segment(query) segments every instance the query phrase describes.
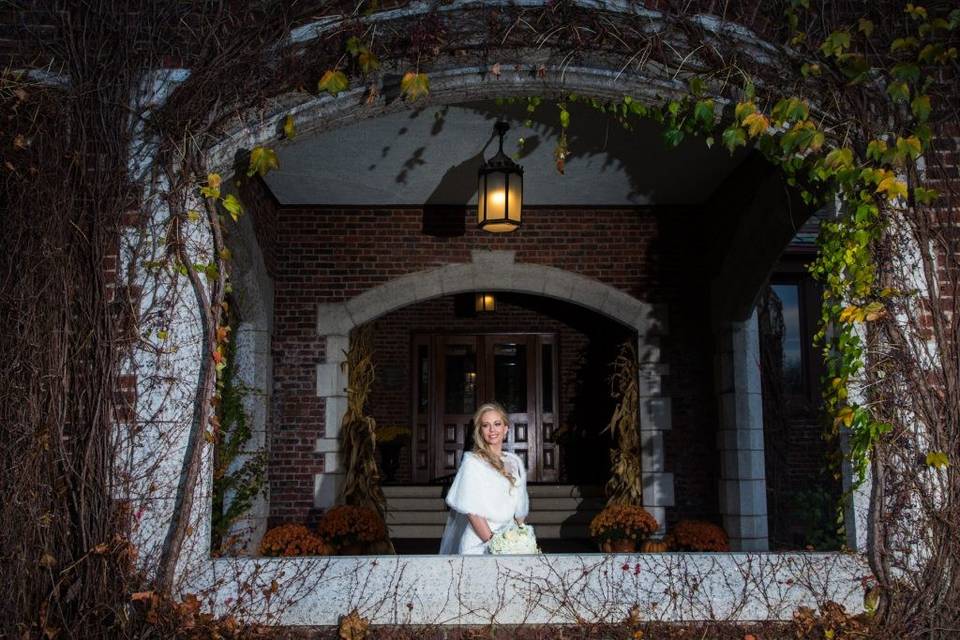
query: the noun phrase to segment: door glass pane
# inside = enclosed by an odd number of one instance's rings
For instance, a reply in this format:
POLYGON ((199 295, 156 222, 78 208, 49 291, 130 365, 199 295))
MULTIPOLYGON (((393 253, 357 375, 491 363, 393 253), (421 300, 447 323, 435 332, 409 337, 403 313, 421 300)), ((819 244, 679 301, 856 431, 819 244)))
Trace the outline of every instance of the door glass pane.
POLYGON ((781 304, 780 314, 782 319, 781 353, 780 354, 783 379, 784 389, 796 392, 802 390, 802 344, 800 330, 799 287, 794 284, 774 284, 772 288, 781 304))
POLYGON ((494 365, 495 399, 502 404, 508 413, 524 413, 528 411, 527 402, 527 371, 526 346, 512 343, 502 343, 494 345, 494 365))
POLYGON ((475 410, 476 402, 475 394, 477 373, 475 348, 471 345, 445 345, 445 403, 444 414, 470 414, 475 410))
POLYGON ((429 360, 428 347, 425 345, 419 345, 417 351, 418 385, 417 414, 425 414, 428 412, 429 400, 429 360))
POLYGON ((542 395, 543 399, 542 406, 543 413, 553 413, 553 361, 552 344, 543 344, 541 352, 542 356, 542 395))

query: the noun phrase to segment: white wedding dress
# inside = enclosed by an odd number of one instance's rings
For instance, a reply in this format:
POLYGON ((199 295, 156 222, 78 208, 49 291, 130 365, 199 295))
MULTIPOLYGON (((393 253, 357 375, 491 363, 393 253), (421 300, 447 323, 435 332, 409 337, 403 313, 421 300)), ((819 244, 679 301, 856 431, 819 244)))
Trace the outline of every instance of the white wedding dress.
POLYGON ((470 525, 467 516, 471 514, 485 518, 494 534, 509 527, 515 518, 522 519, 528 515, 529 505, 526 484, 526 471, 520 457, 510 452, 502 452, 505 468, 516 480, 515 486, 483 459, 470 452, 464 452, 461 464, 446 497, 446 502, 450 509, 440 547, 439 554, 460 554, 477 555, 486 553, 486 546, 470 525))

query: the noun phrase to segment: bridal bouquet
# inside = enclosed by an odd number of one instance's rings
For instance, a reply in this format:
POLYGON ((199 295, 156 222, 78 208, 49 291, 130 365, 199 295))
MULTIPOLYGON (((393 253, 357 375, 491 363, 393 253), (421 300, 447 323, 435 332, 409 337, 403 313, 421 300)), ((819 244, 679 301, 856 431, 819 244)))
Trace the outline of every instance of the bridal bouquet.
POLYGON ((498 555, 513 554, 535 554, 540 553, 532 525, 518 525, 514 524, 509 527, 494 534, 488 545, 489 553, 498 555))

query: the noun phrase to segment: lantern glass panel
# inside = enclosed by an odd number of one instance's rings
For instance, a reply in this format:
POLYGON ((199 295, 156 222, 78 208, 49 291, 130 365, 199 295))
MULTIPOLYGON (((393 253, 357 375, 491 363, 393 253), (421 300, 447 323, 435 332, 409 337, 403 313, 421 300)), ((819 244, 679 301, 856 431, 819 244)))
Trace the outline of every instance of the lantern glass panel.
POLYGON ((479 176, 478 185, 478 196, 477 221, 478 225, 482 225, 485 220, 485 208, 486 200, 485 196, 486 190, 486 175, 481 173, 479 176))
POLYGON ((506 196, 505 174, 499 171, 495 171, 487 174, 486 205, 486 219, 489 221, 501 220, 505 218, 506 196))
POLYGON ((508 195, 508 205, 507 212, 509 219, 517 225, 519 225, 521 221, 522 195, 522 176, 517 174, 512 174, 509 176, 508 195))

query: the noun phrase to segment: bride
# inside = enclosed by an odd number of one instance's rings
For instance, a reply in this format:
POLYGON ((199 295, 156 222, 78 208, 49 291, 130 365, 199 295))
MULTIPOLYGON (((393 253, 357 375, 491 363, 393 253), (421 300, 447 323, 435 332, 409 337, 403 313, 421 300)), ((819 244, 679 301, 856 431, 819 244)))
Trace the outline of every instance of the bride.
POLYGON ((530 510, 526 486, 526 470, 519 456, 501 449, 510 425, 505 411, 499 404, 491 402, 480 405, 473 418, 473 451, 463 453, 460 466, 446 498, 446 503, 451 508, 441 542, 439 554, 485 554, 488 543, 495 533, 509 527, 514 521, 522 525, 530 510))

